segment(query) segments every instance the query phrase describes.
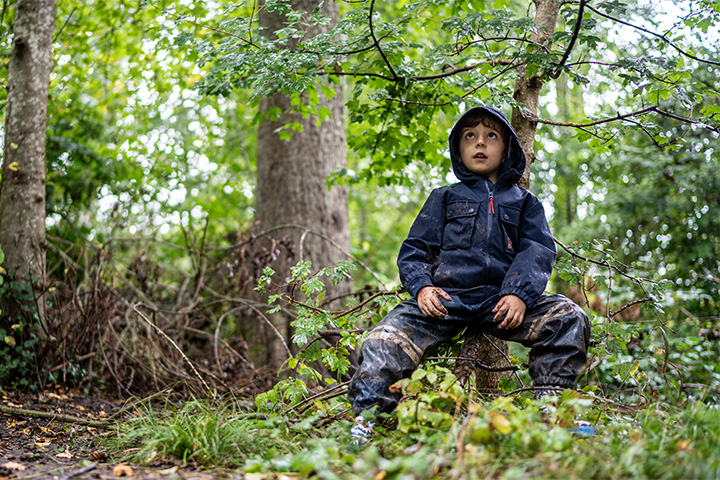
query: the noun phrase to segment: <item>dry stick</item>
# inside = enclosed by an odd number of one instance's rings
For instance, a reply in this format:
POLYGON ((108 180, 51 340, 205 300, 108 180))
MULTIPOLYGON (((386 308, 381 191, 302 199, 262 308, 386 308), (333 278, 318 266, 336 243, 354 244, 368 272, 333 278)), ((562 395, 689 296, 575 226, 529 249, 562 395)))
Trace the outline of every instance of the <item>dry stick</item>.
POLYGON ((218 320, 214 334, 213 339, 213 347, 216 364, 219 370, 222 371, 222 368, 220 364, 218 345, 220 327, 224 318, 232 313, 245 307, 244 305, 242 306, 236 307, 224 313, 218 320))
MULTIPOLYGON (((316 236, 320 237, 363 268, 381 285, 385 285, 383 281, 364 263, 324 234, 311 230, 304 226, 295 224, 283 224, 271 228, 252 237, 257 238, 263 236, 267 236, 276 231, 284 229, 300 229, 316 236)), ((208 247, 208 250, 226 250, 238 248, 243 245, 250 242, 252 240, 245 240, 229 247, 208 247)))
POLYGON ((193 364, 174 341, 152 322, 137 308, 139 304, 135 304, 132 308, 145 322, 159 333, 163 337, 171 343, 190 367, 192 371, 195 375, 200 381, 206 390, 206 393, 210 393, 211 389, 200 375, 193 364))
POLYGON ((213 294, 220 298, 222 298, 232 302, 237 302, 247 306, 256 313, 266 322, 279 338, 287 353, 289 358, 293 356, 283 337, 272 322, 261 311, 250 302, 244 299, 230 297, 219 293, 209 287, 205 286, 203 288, 213 294))
POLYGON ((305 404, 315 399, 324 397, 327 395, 329 395, 336 390, 341 389, 349 385, 349 381, 343 383, 337 384, 330 388, 324 390, 318 393, 300 401, 294 405, 288 408, 288 412, 292 411, 305 404))
POLYGON ((423 360, 445 360, 464 361, 469 362, 475 367, 487 371, 494 372, 515 371, 519 370, 519 367, 513 365, 505 367, 495 367, 489 366, 477 360, 475 360, 469 357, 427 357, 423 360))
POLYGON ((24 409, 13 408, 4 406, 0 406, 0 412, 10 415, 13 415, 49 419, 52 421, 57 421, 75 424, 97 428, 105 428, 110 425, 111 422, 107 421, 93 421, 67 415, 24 409))
POLYGON ((61 477, 58 477, 58 480, 69 480, 73 478, 84 474, 94 470, 97 468, 97 464, 93 463, 80 468, 66 474, 61 477))
MULTIPOLYGON (((334 391, 333 393, 329 393, 321 398, 321 400, 329 400, 336 397, 347 394, 347 389, 342 389, 340 390, 334 391)), ((307 404, 302 408, 298 410, 298 414, 302 415, 307 410, 312 407, 312 404, 307 404)))

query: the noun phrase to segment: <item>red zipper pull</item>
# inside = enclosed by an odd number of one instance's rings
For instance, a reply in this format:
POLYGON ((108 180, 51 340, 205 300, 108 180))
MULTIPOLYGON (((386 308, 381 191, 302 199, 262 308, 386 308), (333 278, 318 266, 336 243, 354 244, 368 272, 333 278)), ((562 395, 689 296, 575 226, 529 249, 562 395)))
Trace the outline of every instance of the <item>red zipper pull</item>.
POLYGON ((492 195, 489 200, 489 214, 495 214, 494 203, 492 195))

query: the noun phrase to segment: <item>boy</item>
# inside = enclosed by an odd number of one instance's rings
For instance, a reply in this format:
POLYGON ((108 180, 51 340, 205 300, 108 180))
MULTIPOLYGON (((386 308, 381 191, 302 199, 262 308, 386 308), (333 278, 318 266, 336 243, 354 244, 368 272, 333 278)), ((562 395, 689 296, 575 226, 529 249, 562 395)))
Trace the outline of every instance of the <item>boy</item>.
MULTIPOLYGON (((525 157, 516 134, 503 113, 490 107, 476 107, 465 113, 451 130, 449 145, 453 171, 460 182, 434 190, 419 213, 401 247, 397 262, 402 283, 413 298, 398 305, 368 335, 361 348, 360 367, 351 380, 348 397, 356 415, 376 405, 381 412, 393 411, 402 394, 390 392, 389 386, 412 373, 428 349, 452 338, 466 327, 529 346, 529 371, 535 386, 572 387, 585 362, 591 327, 583 310, 563 295, 543 296, 554 263, 556 248, 539 199, 516 184, 525 170, 525 157)), ((373 425, 364 425, 360 416, 352 431, 354 437, 368 438, 373 425)))

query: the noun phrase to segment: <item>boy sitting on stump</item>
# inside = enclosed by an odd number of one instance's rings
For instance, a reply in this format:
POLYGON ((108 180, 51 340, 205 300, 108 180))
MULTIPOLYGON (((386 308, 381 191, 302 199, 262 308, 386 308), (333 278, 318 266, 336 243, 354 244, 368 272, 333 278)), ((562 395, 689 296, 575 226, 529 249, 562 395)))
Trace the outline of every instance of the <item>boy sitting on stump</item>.
POLYGON ((543 295, 552 270, 556 249, 541 203, 534 195, 517 185, 525 169, 526 160, 517 136, 502 112, 489 107, 476 107, 465 113, 454 126, 448 139, 453 171, 460 182, 433 190, 420 211, 400 249, 397 262, 402 283, 413 298, 401 303, 373 328, 363 343, 360 354, 360 367, 351 380, 348 397, 358 420, 352 430, 353 436, 367 439, 373 424, 365 424, 360 413, 374 406, 381 412, 391 412, 396 406, 402 394, 389 391, 390 385, 411 375, 428 349, 451 339, 466 327, 473 332, 485 332, 505 340, 518 342, 529 348, 529 372, 535 386, 571 388, 585 363, 591 327, 582 309, 563 295, 543 295))

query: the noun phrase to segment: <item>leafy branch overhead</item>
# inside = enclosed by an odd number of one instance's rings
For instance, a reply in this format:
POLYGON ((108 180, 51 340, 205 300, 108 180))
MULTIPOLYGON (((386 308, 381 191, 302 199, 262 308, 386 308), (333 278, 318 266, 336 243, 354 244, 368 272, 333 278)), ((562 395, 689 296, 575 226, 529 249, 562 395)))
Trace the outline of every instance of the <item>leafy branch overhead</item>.
POLYGON ((604 149, 610 147, 617 128, 637 128, 651 137, 657 146, 677 148, 676 141, 661 140, 655 117, 663 117, 719 133, 718 91, 693 77, 692 71, 699 66, 716 70, 717 37, 702 34, 719 20, 720 4, 708 1, 694 2, 672 26, 652 25, 652 14, 645 15, 642 25, 632 18, 642 6, 611 2, 563 4, 557 31, 552 32, 550 45, 538 44, 530 37, 539 30, 523 5, 504 2, 472 2, 473 10, 465 11, 456 4, 434 0, 385 4, 373 0, 343 3, 344 17, 331 31, 313 36, 309 33, 313 25, 328 23, 319 11, 293 11, 288 0, 271 0, 262 6, 241 3, 227 9, 218 30, 225 33, 220 39, 191 38, 187 32, 179 35, 178 42, 193 42, 210 74, 198 84, 203 93, 227 96, 235 88, 251 89, 256 99, 281 92, 294 97, 297 110, 323 118, 328 114, 318 111, 318 95, 333 95, 332 89, 320 86, 318 79, 349 80, 352 90, 348 103, 351 119, 349 144, 356 150, 373 153, 372 171, 379 174, 408 164, 412 158, 424 158, 431 166, 443 163, 437 147, 443 138, 402 138, 410 132, 431 132, 431 122, 442 122, 443 114, 454 116, 462 103, 471 104, 478 102, 524 108, 513 100, 513 85, 519 71, 541 82, 566 77, 595 94, 597 105, 585 120, 530 117, 533 122, 577 129, 582 138, 598 137, 604 149), (272 33, 264 30, 257 21, 262 9, 285 15, 285 27, 272 33), (670 97, 679 99, 680 108, 668 104, 670 97), (384 151, 383 159, 374 154, 384 151))

